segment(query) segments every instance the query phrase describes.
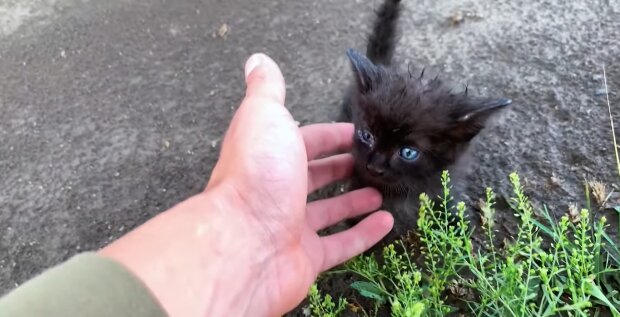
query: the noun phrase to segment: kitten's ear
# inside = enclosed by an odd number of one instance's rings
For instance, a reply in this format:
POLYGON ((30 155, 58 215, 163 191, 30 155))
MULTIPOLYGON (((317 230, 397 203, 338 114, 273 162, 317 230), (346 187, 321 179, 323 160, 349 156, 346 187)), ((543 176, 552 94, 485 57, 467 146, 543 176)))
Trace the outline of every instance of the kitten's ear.
POLYGON ((362 93, 368 92, 372 87, 374 83, 378 78, 378 67, 372 63, 369 59, 353 49, 349 48, 346 53, 352 65, 353 70, 356 76, 356 80, 359 88, 362 93))
POLYGON ((470 108, 463 113, 458 114, 454 127, 449 131, 452 137, 460 141, 469 141, 479 133, 484 127, 487 120, 498 111, 503 108, 510 105, 512 101, 506 98, 501 98, 480 103, 480 104, 472 108, 470 108))

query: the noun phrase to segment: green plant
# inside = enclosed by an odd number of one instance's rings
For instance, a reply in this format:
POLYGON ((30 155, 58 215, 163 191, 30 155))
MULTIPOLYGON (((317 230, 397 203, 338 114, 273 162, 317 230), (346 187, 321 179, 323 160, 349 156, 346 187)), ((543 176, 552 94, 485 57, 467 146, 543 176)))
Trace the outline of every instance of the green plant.
POLYGON ((340 315, 346 308, 347 301, 343 298, 339 298, 337 303, 334 302, 330 294, 326 294, 323 296, 320 294, 317 285, 313 284, 310 289, 309 296, 310 309, 312 316, 317 317, 336 317, 340 315))
POLYGON ((350 285, 363 296, 373 299, 380 305, 388 303, 393 316, 401 317, 420 316, 442 316, 449 312, 453 309, 443 301, 443 295, 451 278, 455 276, 463 262, 464 250, 467 247, 470 235, 464 213, 466 206, 462 203, 457 204, 457 212, 461 220, 457 226, 449 225, 450 180, 448 172, 443 172, 442 181, 444 189, 442 202, 440 206, 441 211, 436 210, 435 206, 431 199, 425 194, 420 195, 421 203, 418 224, 420 234, 419 239, 425 244, 421 252, 425 257, 424 265, 426 270, 420 270, 412 261, 403 242, 399 241, 384 248, 382 256, 382 266, 374 256, 361 256, 347 263, 345 268, 365 279, 350 285))
MULTIPOLYGON (((566 215, 557 223, 549 221, 550 227, 535 220, 532 206, 522 189, 518 175, 514 173, 509 176, 513 187, 513 208, 520 220, 519 233, 515 240, 500 252, 492 252, 493 258, 478 252, 476 256, 470 255, 467 263, 474 277, 467 286, 479 294, 480 300, 476 302, 470 302, 470 307, 476 316, 554 316, 564 313, 574 316, 587 316, 592 305, 591 299, 593 282, 597 267, 595 259, 596 255, 600 251, 602 232, 604 220, 602 220, 591 235, 587 209, 581 211, 579 222, 574 226, 566 215), (551 248, 546 250, 541 247, 543 239, 538 235, 539 229, 548 234, 552 241, 551 248)), ((492 230, 486 230, 489 241, 493 239, 492 230)), ((491 201, 492 191, 487 189, 487 200, 491 201)), ((549 213, 543 212, 550 220, 549 213)))
POLYGON ((443 193, 439 209, 425 193, 420 195, 420 202, 419 217, 417 222, 420 239, 423 245, 421 251, 424 256, 424 265, 426 269, 430 304, 433 314, 440 316, 450 312, 452 308, 444 303, 442 293, 446 291, 449 281, 455 277, 459 270, 463 268, 467 249, 471 248, 469 225, 465 215, 465 205, 462 201, 455 205, 459 221, 456 225, 451 224, 450 217, 453 211, 450 207, 452 201, 449 172, 444 171, 441 178, 443 189, 443 193))
MULTIPOLYGON (((422 274, 410 260, 404 251, 397 252, 394 243, 384 248, 383 253, 383 264, 381 265, 377 262, 376 258, 372 256, 361 256, 354 259, 346 264, 347 269, 357 274, 365 279, 365 281, 357 281, 350 286, 358 291, 361 295, 374 300, 380 305, 385 303, 389 303, 392 312, 392 316, 403 317, 423 316, 422 314, 427 310, 429 303, 424 294, 420 284, 422 278, 422 274)), ((399 246, 404 248, 404 244, 400 241, 399 246)))
POLYGON ((543 219, 537 221, 533 206, 525 194, 518 175, 513 172, 509 178, 513 188, 511 206, 519 220, 518 235, 503 248, 494 247, 495 192, 488 187, 482 206, 483 230, 486 236, 486 245, 481 248, 473 246, 464 203, 458 203, 455 207, 460 219, 456 225, 449 225, 450 179, 447 172, 442 175, 444 190, 440 205, 435 206, 427 195, 421 194, 417 236, 422 243, 423 264, 420 268, 412 262, 408 249, 402 241, 384 248, 380 261, 372 256, 361 256, 346 264, 347 270, 360 276, 361 280, 350 285, 362 295, 375 301, 376 305, 387 305, 393 316, 442 316, 456 310, 446 303, 446 298, 459 299, 465 303, 466 315, 479 316, 590 316, 604 307, 614 316, 619 316, 620 305, 618 267, 620 263, 617 248, 605 232, 606 218, 593 220, 588 206, 574 217, 563 216, 559 221, 553 219, 546 208, 541 211, 543 219), (544 247, 542 233, 546 236, 550 247, 544 247))

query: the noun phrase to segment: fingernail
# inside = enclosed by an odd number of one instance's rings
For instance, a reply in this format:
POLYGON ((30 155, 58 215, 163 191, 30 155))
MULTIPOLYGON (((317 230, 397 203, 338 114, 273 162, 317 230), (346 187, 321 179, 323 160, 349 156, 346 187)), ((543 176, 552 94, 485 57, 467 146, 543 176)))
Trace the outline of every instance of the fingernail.
POLYGON ((262 64, 263 60, 262 54, 253 54, 247 61, 245 65, 245 75, 246 79, 247 77, 255 68, 261 64, 262 64))

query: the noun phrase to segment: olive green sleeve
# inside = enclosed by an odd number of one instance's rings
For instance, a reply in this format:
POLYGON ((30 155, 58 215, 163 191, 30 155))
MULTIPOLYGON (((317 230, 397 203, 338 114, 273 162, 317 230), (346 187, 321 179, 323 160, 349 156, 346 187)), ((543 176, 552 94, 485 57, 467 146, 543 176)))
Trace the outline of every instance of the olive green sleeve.
POLYGON ((144 284, 130 272, 118 263, 94 253, 85 253, 76 256, 64 263, 48 270, 9 293, 0 299, 0 316, 23 317, 36 317, 40 316, 53 317, 66 317, 81 316, 97 317, 102 316, 163 317, 167 315, 144 284))

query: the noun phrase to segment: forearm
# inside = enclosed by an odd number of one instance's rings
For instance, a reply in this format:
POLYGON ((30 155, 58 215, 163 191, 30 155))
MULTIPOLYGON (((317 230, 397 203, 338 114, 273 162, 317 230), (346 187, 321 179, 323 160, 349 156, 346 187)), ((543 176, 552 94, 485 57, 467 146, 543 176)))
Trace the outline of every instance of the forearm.
POLYGON ((40 275, 22 285, 0 299, 0 315, 16 317, 59 316, 87 316, 94 317, 129 315, 139 317, 161 317, 166 316, 165 312, 144 284, 118 263, 93 253, 86 253, 74 257, 68 261, 44 272, 40 275))

